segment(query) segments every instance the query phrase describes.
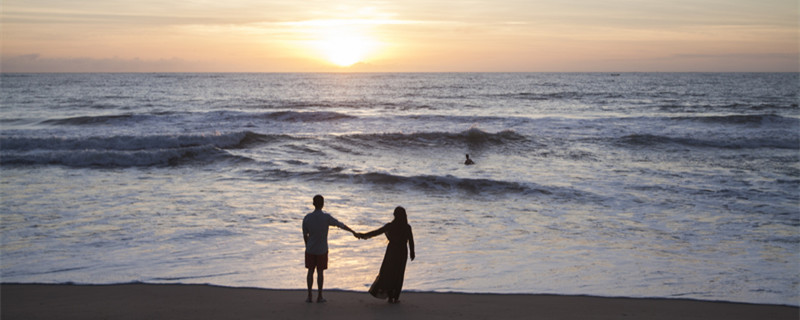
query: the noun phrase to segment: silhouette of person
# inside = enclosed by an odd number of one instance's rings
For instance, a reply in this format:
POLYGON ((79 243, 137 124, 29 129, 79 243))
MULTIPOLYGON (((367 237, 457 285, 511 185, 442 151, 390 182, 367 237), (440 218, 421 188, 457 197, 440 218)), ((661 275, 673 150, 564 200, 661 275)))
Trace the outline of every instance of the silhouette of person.
POLYGON ((382 299, 388 298, 388 303, 398 303, 403 284, 406 265, 410 249, 410 257, 412 261, 415 259, 415 253, 412 229, 408 222, 406 212, 403 207, 397 206, 394 211, 394 220, 380 228, 365 234, 358 233, 356 236, 362 239, 366 239, 371 238, 380 234, 385 234, 389 241, 379 273, 369 290, 370 294, 377 298, 382 299))
POLYGON ((469 154, 466 154, 466 161, 463 163, 466 165, 472 165, 474 164, 473 160, 470 159, 469 154))
POLYGON ((306 302, 312 302, 312 291, 314 270, 317 270, 318 293, 317 302, 322 303, 327 301, 323 298, 323 282, 324 278, 323 271, 328 267, 328 245, 327 238, 329 226, 335 226, 348 231, 356 235, 355 231, 339 221, 332 216, 322 211, 324 204, 324 198, 320 195, 313 196, 313 203, 315 210, 304 217, 302 227, 305 246, 305 266, 308 270, 307 276, 308 296, 306 302))

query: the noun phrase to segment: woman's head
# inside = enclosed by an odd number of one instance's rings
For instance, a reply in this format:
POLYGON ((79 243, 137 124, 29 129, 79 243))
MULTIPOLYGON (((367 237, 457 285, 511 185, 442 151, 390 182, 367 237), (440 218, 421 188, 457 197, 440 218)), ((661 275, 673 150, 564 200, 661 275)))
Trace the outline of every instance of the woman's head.
POLYGON ((407 216, 406 212, 404 208, 400 206, 399 206, 395 208, 394 213, 394 220, 403 223, 408 224, 407 216))

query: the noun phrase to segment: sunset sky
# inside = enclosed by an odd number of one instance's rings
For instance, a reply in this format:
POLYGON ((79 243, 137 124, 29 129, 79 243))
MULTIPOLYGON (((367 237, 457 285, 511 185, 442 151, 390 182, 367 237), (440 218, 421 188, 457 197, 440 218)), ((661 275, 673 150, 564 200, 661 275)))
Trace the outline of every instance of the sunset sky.
POLYGON ((2 72, 326 72, 330 71, 401 72, 491 72, 524 71, 604 72, 649 71, 798 71, 798 0, 472 0, 336 1, 216 0, 170 1, 140 0, 5 0, 1 1, 2 72))

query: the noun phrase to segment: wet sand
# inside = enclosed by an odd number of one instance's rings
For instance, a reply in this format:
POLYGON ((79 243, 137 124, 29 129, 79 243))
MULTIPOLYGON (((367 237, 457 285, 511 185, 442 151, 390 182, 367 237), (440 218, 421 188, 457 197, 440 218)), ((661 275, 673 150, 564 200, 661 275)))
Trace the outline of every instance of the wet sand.
POLYGON ((276 290, 220 287, 205 285, 167 285, 145 284, 97 285, 60 285, 4 284, 0 286, 0 318, 6 319, 347 319, 352 320, 369 319, 800 319, 800 308, 789 306, 716 302, 676 299, 606 298, 602 297, 512 294, 480 294, 403 292, 400 304, 389 304, 364 292, 325 291, 326 303, 305 303, 306 290, 276 290))

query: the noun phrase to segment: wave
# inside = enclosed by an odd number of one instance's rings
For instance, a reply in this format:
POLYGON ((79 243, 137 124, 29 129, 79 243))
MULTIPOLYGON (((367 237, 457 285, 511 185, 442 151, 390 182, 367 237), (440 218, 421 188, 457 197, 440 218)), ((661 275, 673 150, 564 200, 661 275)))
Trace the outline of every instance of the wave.
POLYGON ((208 160, 227 159, 248 160, 247 158, 229 153, 225 149, 246 148, 253 145, 266 143, 288 138, 282 135, 270 136, 247 131, 222 134, 198 135, 113 136, 109 137, 51 137, 39 138, 17 137, 0 137, 0 143, 3 147, 0 157, 0 165, 35 165, 39 164, 60 165, 75 167, 128 167, 170 165, 175 165, 191 160, 208 160))
POLYGON ((366 174, 344 175, 343 177, 354 182, 367 183, 383 185, 409 185, 418 189, 446 191, 455 190, 473 193, 485 192, 508 193, 537 193, 550 194, 549 191, 538 189, 535 190, 519 183, 486 179, 480 179, 460 178, 449 175, 445 176, 423 175, 407 177, 383 173, 364 173, 366 174))
POLYGON ((155 149, 169 149, 202 146, 206 145, 221 148, 236 148, 251 143, 265 142, 283 137, 283 135, 276 135, 272 136, 259 134, 247 131, 222 134, 221 133, 209 134, 169 135, 135 136, 122 136, 100 137, 93 136, 83 137, 26 137, 6 136, 0 137, 0 142, 4 151, 15 150, 117 150, 129 151, 155 149))
POLYGON ((71 167, 136 167, 176 165, 203 155, 207 157, 223 155, 216 149, 205 147, 194 147, 190 148, 145 151, 89 150, 78 152, 60 150, 56 151, 4 154, 0 155, 0 161, 4 165, 63 165, 71 167))
POLYGON ((671 118, 675 120, 696 121, 707 123, 741 125, 766 125, 770 126, 775 125, 783 125, 795 127, 800 125, 800 119, 780 116, 773 114, 754 114, 752 115, 743 114, 739 115, 713 116, 680 117, 671 118))
POLYGON ((188 276, 166 277, 154 277, 149 279, 148 281, 155 281, 159 282, 164 281, 181 281, 199 279, 208 278, 212 278, 240 274, 240 272, 227 272, 223 273, 205 274, 188 276))
POLYGON ((278 121, 295 122, 314 122, 333 121, 356 118, 355 116, 334 112, 323 111, 321 112, 308 112, 286 111, 280 111, 266 114, 260 117, 278 121))
POLYGON ((358 145, 368 144, 373 146, 380 145, 386 145, 394 147, 410 147, 414 146, 423 147, 440 147, 468 145, 503 145, 507 144, 528 142, 530 140, 524 136, 519 134, 512 130, 505 130, 495 133, 490 133, 476 128, 472 128, 458 133, 448 132, 420 132, 407 134, 401 133, 354 134, 339 137, 339 140, 358 145))
MULTIPOLYGON (((282 111, 263 113, 252 113, 229 111, 215 111, 204 113, 187 113, 183 114, 170 112, 162 112, 142 114, 134 114, 130 113, 120 114, 88 116, 82 116, 48 119, 38 122, 42 125, 61 126, 82 126, 105 125, 124 125, 129 123, 133 123, 139 125, 145 121, 158 121, 162 120, 166 117, 181 117, 185 120, 194 118, 199 116, 198 121, 240 120, 259 119, 284 122, 317 122, 334 121, 357 118, 354 116, 336 112, 323 111, 315 112, 282 111)), ((178 118, 173 121, 182 121, 178 118)))
POLYGON ((763 112, 763 110, 792 110, 797 109, 798 105, 797 103, 776 104, 768 103, 757 104, 741 103, 733 103, 720 105, 708 104, 689 104, 668 103, 664 104, 656 105, 655 108, 663 111, 676 112, 706 112, 710 111, 715 112, 723 111, 740 112, 763 112))
POLYGON ((623 94, 607 92, 588 92, 566 91, 561 92, 522 92, 498 95, 493 95, 496 97, 511 98, 523 100, 539 101, 558 100, 577 100, 589 98, 595 99, 599 98, 610 99, 618 99, 626 97, 623 94))
POLYGON ((132 114, 121 114, 119 115, 88 116, 69 117, 67 118, 50 119, 40 122, 40 124, 51 125, 70 125, 74 126, 87 125, 93 125, 106 124, 113 121, 135 120, 136 116, 132 114))
POLYGON ((462 192, 480 194, 497 194, 549 195, 567 193, 572 197, 582 193, 576 190, 557 187, 546 187, 524 183, 508 181, 501 181, 489 179, 463 178, 447 175, 443 176, 431 175, 404 176, 378 172, 356 173, 346 173, 344 168, 338 167, 331 168, 327 167, 317 167, 314 171, 300 172, 287 171, 279 169, 272 169, 268 173, 272 178, 282 180, 296 178, 317 181, 357 183, 416 189, 425 191, 444 192, 462 192))
POLYGON ((203 117, 210 121, 227 120, 232 120, 236 121, 257 119, 270 121, 285 122, 330 122, 349 119, 354 119, 358 117, 342 113, 327 111, 280 111, 260 113, 256 113, 233 111, 215 111, 204 114, 203 117))
POLYGON ((632 134, 617 139, 618 143, 631 146, 678 145, 693 147, 718 148, 725 149, 752 149, 765 148, 788 149, 800 149, 800 140, 797 136, 793 137, 757 138, 729 138, 717 140, 679 137, 672 137, 648 134, 632 134))

